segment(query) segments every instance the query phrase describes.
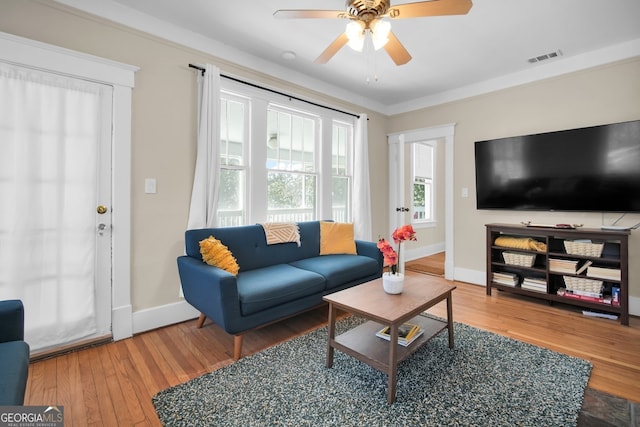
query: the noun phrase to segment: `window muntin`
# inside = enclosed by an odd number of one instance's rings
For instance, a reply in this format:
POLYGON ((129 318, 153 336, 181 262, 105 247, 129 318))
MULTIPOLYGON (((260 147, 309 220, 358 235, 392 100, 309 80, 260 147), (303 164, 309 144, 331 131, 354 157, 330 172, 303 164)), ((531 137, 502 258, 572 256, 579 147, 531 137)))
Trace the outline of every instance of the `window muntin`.
POLYGON ((247 140, 246 123, 246 115, 248 104, 246 99, 237 98, 229 95, 225 95, 221 100, 220 141, 220 159, 221 165, 244 165, 244 149, 247 140))
POLYGON ((317 218, 318 170, 316 151, 318 135, 317 118, 303 113, 270 106, 267 112, 267 154, 266 167, 268 171, 267 178, 267 221, 305 221, 317 218))
POLYGON ((316 144, 317 138, 317 118, 290 111, 285 111, 270 107, 267 113, 267 170, 280 170, 313 172, 317 170, 316 144))
POLYGON ((235 226, 245 224, 247 219, 247 163, 249 132, 248 127, 250 114, 250 104, 248 99, 223 92, 221 97, 220 112, 220 176, 218 206, 218 226, 235 226))
POLYGON ((332 130, 332 150, 331 154, 332 186, 331 190, 332 216, 333 220, 339 222, 347 222, 351 217, 351 194, 352 180, 351 155, 353 144, 353 125, 333 121, 332 130))
POLYGON ((411 215, 413 223, 433 222, 434 218, 434 198, 433 191, 434 163, 435 147, 430 143, 413 143, 412 148, 412 200, 411 215))

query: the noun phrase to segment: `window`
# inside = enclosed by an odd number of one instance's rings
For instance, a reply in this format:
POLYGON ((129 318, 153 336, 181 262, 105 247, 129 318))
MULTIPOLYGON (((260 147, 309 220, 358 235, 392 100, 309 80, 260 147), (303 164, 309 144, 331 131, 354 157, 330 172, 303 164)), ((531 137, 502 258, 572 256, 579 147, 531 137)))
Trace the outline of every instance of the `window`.
POLYGON ((347 222, 350 217, 351 194, 350 190, 352 181, 351 178, 351 167, 350 156, 352 145, 352 134, 353 126, 342 123, 334 122, 332 134, 332 155, 331 159, 332 175, 332 217, 335 221, 342 222, 347 222))
POLYGON ((434 162, 435 146, 430 142, 412 144, 412 180, 413 184, 412 223, 421 223, 434 221, 434 197, 433 193, 434 183, 434 162))
POLYGON ((246 195, 246 182, 247 170, 246 165, 248 134, 248 120, 249 104, 247 99, 228 94, 224 94, 221 100, 220 145, 220 159, 221 163, 218 214, 218 221, 220 226, 232 226, 241 225, 246 222, 246 208, 247 204, 246 195))
POLYGON ((350 206, 352 189, 351 164, 353 145, 354 120, 345 114, 289 100, 285 101, 277 95, 268 96, 265 92, 236 83, 223 81, 223 91, 221 95, 221 123, 220 154, 221 170, 218 206, 218 226, 231 226, 263 222, 303 221, 325 219, 346 222, 351 220, 350 206))
POLYGON ((316 151, 317 133, 317 118, 297 112, 293 112, 271 106, 267 113, 267 156, 266 167, 268 172, 267 177, 267 221, 275 222, 280 221, 305 221, 317 218, 317 210, 318 172, 316 151))

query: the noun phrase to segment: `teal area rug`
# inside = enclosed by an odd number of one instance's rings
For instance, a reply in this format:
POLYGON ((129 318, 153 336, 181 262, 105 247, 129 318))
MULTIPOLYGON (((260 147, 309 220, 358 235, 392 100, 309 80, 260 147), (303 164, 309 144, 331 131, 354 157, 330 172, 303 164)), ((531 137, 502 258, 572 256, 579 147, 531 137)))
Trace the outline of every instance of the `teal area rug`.
MULTIPOLYGON (((446 329, 399 366, 396 403, 387 405, 387 376, 336 350, 332 369, 325 368, 327 328, 322 328, 242 359, 235 363, 180 385, 161 391, 152 399, 161 423, 168 426, 483 426, 576 426, 591 368, 590 362, 564 355, 455 322, 455 348, 449 350, 446 329)), ((351 328, 363 320, 351 317, 337 323, 338 332, 351 328)))

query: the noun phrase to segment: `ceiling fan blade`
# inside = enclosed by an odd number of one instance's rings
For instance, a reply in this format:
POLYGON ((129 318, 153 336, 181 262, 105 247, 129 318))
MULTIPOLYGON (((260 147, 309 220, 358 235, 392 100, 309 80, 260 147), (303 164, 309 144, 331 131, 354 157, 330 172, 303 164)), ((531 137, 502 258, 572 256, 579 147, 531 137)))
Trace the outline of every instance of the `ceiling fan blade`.
POLYGON ((472 6, 472 0, 432 0, 413 3, 402 4, 391 7, 387 13, 387 16, 392 19, 401 19, 419 17, 454 15, 463 15, 468 13, 472 6))
POLYGON ((333 10, 278 10, 273 13, 274 18, 285 19, 309 19, 307 18, 316 19, 316 18, 323 19, 328 19, 343 18, 347 17, 345 11, 333 10))
POLYGON ((346 33, 342 33, 339 37, 334 40, 320 55, 314 62, 320 64, 324 64, 328 62, 343 46, 347 44, 348 40, 346 33))
POLYGON ((389 40, 385 45, 384 48, 396 65, 401 65, 405 64, 411 60, 412 58, 410 54, 394 34, 391 31, 388 36, 389 40))

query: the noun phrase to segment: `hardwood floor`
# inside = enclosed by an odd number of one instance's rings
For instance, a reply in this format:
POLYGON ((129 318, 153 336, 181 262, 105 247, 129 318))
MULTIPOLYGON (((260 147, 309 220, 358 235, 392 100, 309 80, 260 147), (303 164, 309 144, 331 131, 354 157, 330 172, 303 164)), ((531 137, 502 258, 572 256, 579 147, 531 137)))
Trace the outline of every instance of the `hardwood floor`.
POLYGON ((409 261, 405 265, 405 270, 435 275, 442 277, 444 277, 445 252, 440 252, 430 256, 424 257, 409 261))
MULTIPOLYGON (((66 426, 125 426, 160 425, 150 399, 155 393, 228 364, 232 363, 233 339, 207 320, 203 329, 196 329, 194 320, 137 335, 129 339, 82 350, 31 364, 25 405, 64 405, 66 426)), ((632 316, 628 328, 612 320, 590 318, 569 307, 550 306, 543 302, 499 292, 486 296, 484 287, 456 282, 457 288, 453 293, 453 320, 591 361, 593 368, 588 387, 640 403, 640 319, 632 316)), ((326 324, 328 309, 324 307, 247 334, 244 340, 244 356, 326 324)), ((442 316, 446 315, 446 306, 442 302, 428 312, 442 316)))

